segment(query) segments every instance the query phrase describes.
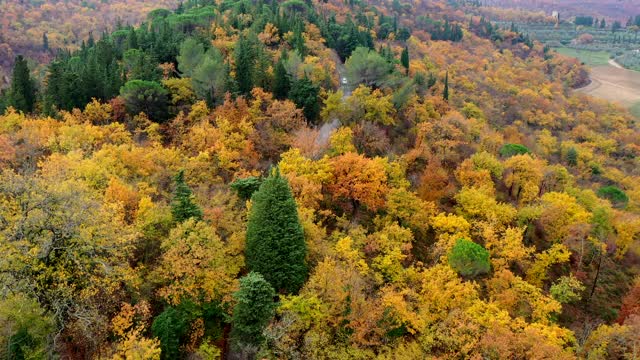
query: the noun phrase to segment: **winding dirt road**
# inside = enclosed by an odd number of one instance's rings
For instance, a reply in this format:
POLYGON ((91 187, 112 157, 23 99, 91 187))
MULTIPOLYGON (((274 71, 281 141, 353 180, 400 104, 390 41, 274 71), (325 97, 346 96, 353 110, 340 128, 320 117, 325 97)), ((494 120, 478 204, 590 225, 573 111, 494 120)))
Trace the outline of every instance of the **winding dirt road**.
POLYGON ((622 69, 624 69, 624 67, 617 63, 614 59, 611 59, 608 61, 609 65, 610 65, 617 68, 622 69))

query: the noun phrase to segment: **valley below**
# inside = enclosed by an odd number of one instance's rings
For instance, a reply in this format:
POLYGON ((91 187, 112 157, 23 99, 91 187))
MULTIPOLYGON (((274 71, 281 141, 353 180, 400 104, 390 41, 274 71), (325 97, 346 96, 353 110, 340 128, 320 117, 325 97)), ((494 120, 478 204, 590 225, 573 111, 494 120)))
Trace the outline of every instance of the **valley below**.
MULTIPOLYGON (((581 88, 576 91, 619 104, 627 108, 634 110, 640 108, 640 72, 635 71, 622 68, 612 60, 607 64, 590 67, 590 76, 591 82, 588 86, 581 88)), ((636 116, 640 114, 635 110, 636 116)))
POLYGON ((578 91, 603 99, 618 103, 626 107, 630 107, 640 101, 640 72, 624 69, 610 64, 592 67, 590 77, 592 81, 589 85, 578 90, 578 91))

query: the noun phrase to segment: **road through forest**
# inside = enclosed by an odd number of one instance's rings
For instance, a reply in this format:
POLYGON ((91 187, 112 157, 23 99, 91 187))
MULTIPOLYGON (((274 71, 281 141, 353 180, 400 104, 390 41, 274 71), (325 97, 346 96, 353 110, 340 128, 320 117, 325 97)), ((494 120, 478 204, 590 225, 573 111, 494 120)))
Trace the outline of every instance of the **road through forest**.
MULTIPOLYGON (((344 91, 343 92, 343 100, 344 100, 351 95, 351 88, 348 82, 343 82, 343 79, 346 79, 346 68, 344 64, 339 57, 335 50, 331 50, 332 52, 332 57, 336 65, 336 71, 338 75, 339 84, 340 90, 344 91)), ((327 144, 330 137, 334 130, 338 128, 341 125, 339 119, 333 119, 321 125, 319 129, 319 133, 316 139, 316 146, 322 146, 327 144)))

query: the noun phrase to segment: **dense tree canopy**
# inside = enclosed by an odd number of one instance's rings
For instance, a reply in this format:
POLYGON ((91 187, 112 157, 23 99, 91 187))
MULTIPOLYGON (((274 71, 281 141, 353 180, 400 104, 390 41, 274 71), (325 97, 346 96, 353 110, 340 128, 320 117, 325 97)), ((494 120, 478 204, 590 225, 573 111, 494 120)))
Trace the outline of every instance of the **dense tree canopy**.
POLYGON ((168 93, 159 83, 151 81, 137 80, 133 80, 126 83, 120 90, 120 94, 124 100, 125 105, 128 113, 134 115, 141 113, 145 113, 153 120, 159 122, 165 121, 167 117, 168 93))
POLYGON ((372 86, 381 87, 384 83, 392 69, 392 65, 387 62, 381 55, 374 51, 363 47, 360 47, 355 49, 355 50, 346 62, 347 73, 350 83, 355 84, 363 84, 367 86, 372 86))
MULTIPOLYGON (((267 358, 333 359, 512 358, 525 359, 630 358, 637 347, 640 238, 640 138, 636 118, 624 108, 570 90, 588 79, 586 68, 577 61, 560 56, 515 28, 490 22, 482 13, 544 21, 539 14, 487 7, 476 1, 297 1, 273 2, 186 0, 172 10, 156 9, 137 27, 114 22, 110 30, 68 43, 68 51, 57 50, 64 41, 51 25, 46 70, 33 58, 21 61, 15 83, 33 77, 34 107, 28 111, 13 103, 0 116, 0 358, 166 359, 267 358)), ((39 1, 24 21, 14 19, 18 2, 7 2, 4 22, 22 24, 43 53, 42 13, 60 14, 49 1, 39 1)), ((88 1, 77 22, 98 10, 124 3, 88 1)), ((7 88, 1 100, 9 105, 13 91, 7 88)), ((9 50, 0 43, 0 63, 9 50)), ((17 32, 1 24, 0 34, 17 32)), ((58 7, 79 7, 73 0, 58 7)))

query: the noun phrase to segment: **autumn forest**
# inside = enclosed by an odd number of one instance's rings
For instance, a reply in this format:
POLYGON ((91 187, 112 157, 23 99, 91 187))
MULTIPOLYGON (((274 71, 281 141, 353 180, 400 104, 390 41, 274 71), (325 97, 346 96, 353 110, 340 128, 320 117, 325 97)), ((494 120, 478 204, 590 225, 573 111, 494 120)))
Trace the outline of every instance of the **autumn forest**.
MULTIPOLYGON (((416 360, 420 359, 639 359, 640 347, 640 119, 621 106, 575 91, 591 82, 589 66, 557 52, 514 26, 506 26, 480 14, 495 14, 500 4, 465 0, 254 0, 114 1, 0 0, 0 271, 0 359, 336 359, 416 360)), ((533 10, 517 10, 523 20, 537 17, 533 10)))

